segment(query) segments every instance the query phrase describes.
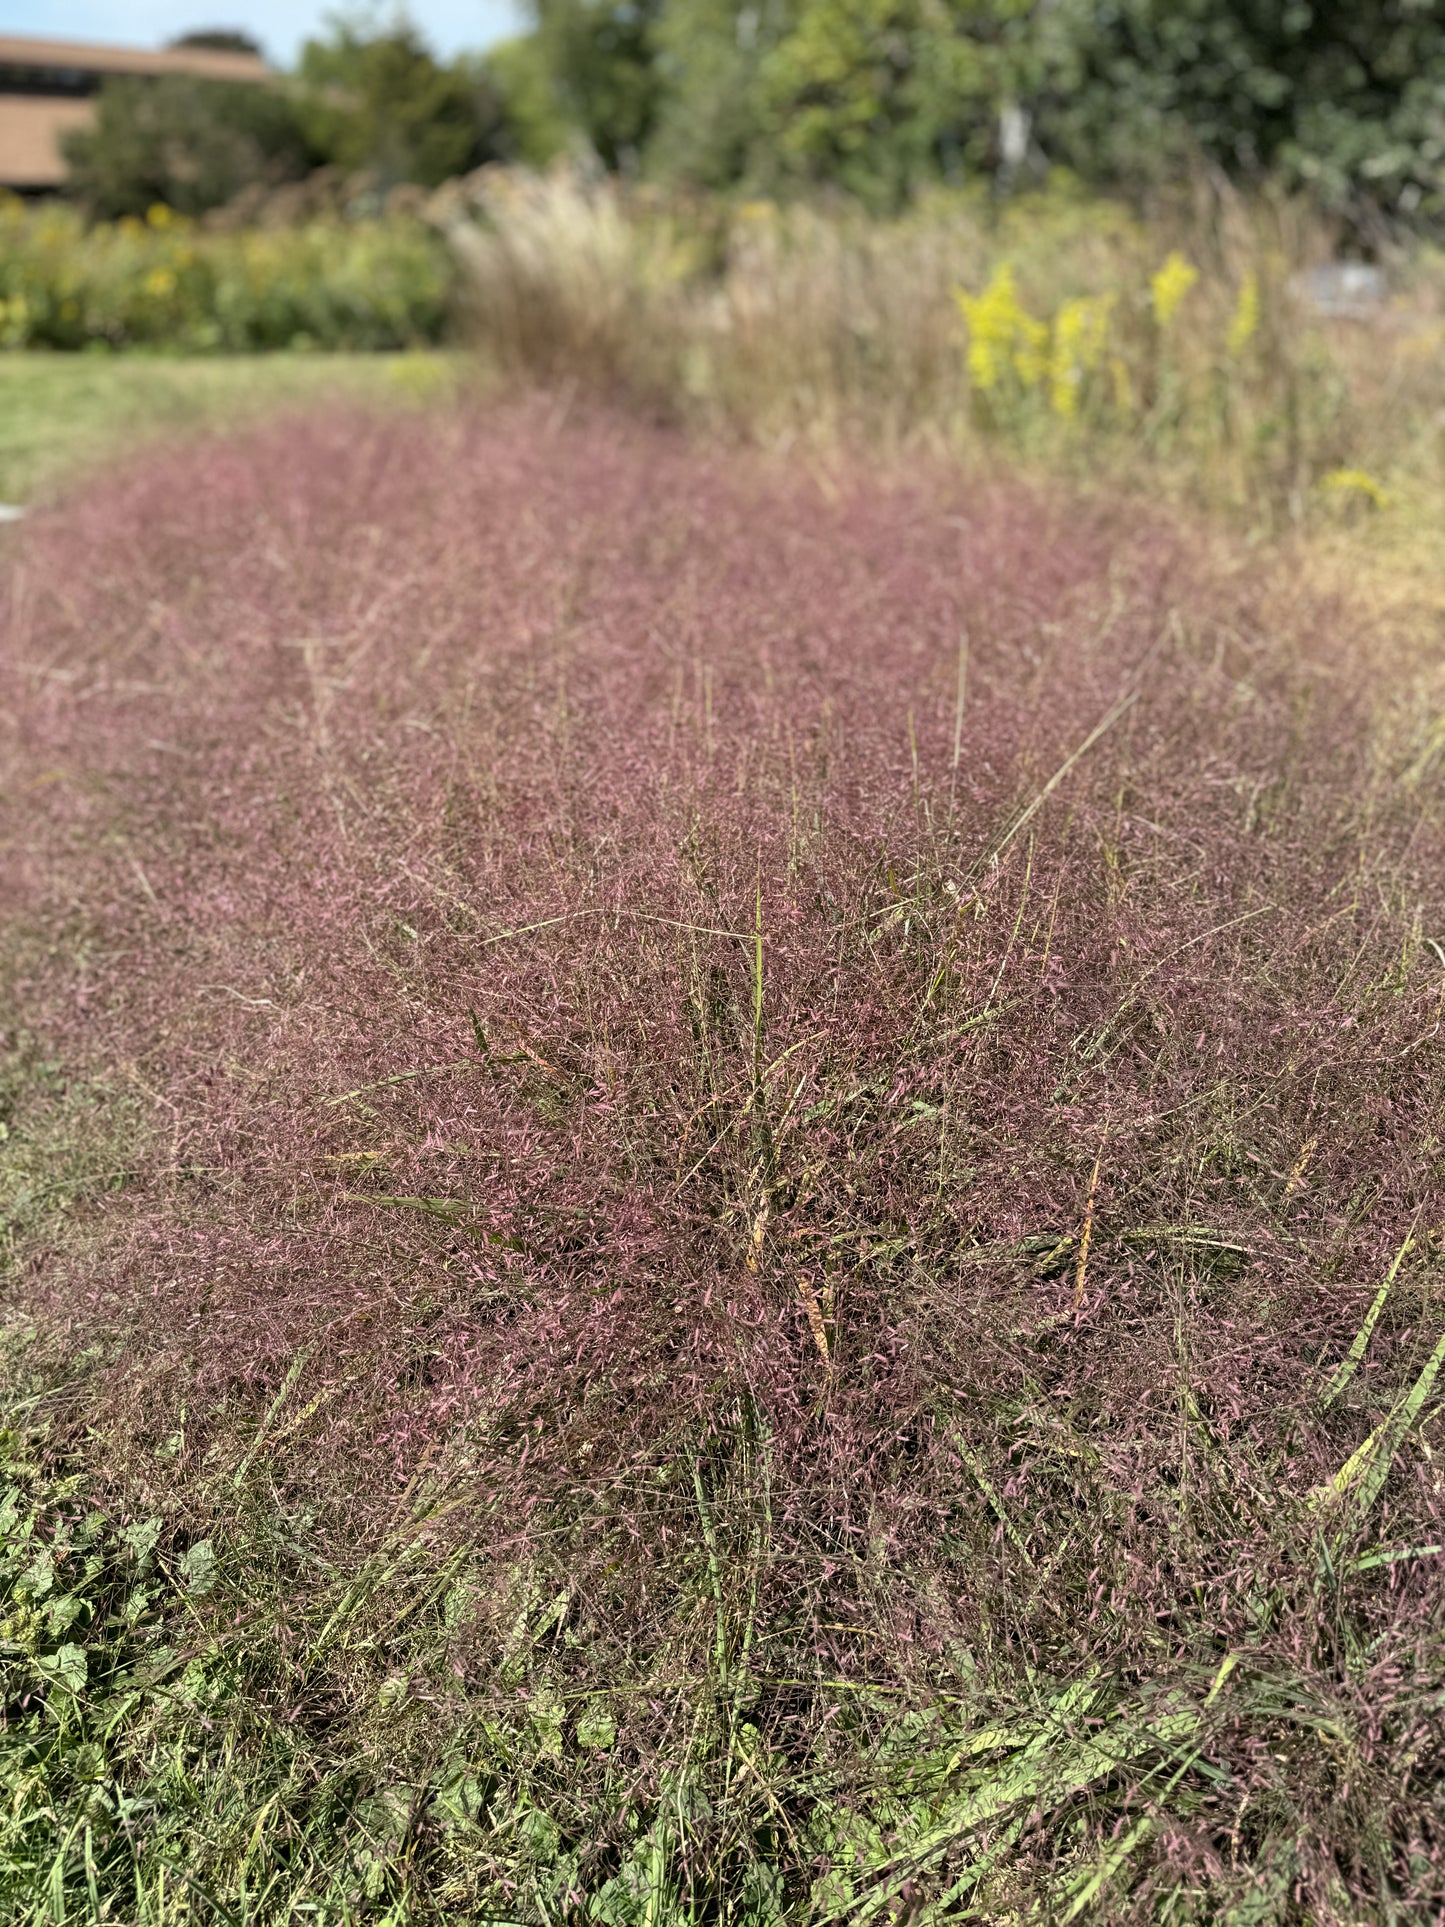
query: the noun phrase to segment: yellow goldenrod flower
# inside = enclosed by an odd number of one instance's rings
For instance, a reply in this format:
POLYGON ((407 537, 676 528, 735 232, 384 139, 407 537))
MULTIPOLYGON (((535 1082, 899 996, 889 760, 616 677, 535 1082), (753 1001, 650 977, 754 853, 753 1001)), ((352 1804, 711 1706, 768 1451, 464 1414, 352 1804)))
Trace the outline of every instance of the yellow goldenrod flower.
POLYGON ((997 387, 1011 365, 1024 387, 1036 387, 1046 374, 1049 333, 1048 326, 1028 313, 1018 297, 1011 267, 1002 265, 982 294, 975 297, 960 289, 954 295, 968 329, 967 369, 972 388, 985 393, 997 387))
POLYGON ((1260 314, 1258 275, 1251 269, 1242 282, 1233 316, 1230 323, 1226 339, 1227 353, 1234 358, 1240 357, 1257 332, 1260 314))
POLYGON ((1363 499, 1376 509, 1389 507, 1391 498, 1386 490, 1373 476, 1360 469, 1338 468, 1323 476, 1318 485, 1320 489, 1336 495, 1363 499))
POLYGON ((982 295, 974 297, 962 289, 955 290, 955 299, 968 330, 967 369, 971 386, 982 393, 992 390, 1000 380, 1012 326, 1005 321, 1000 296, 1012 283, 1007 269, 999 272, 982 295))
POLYGON ((165 298, 174 291, 176 284, 175 276, 168 268, 156 267, 149 271, 145 279, 145 291, 156 298, 165 298))
POLYGON ((1099 366, 1106 344, 1112 297, 1094 298, 1083 297, 1064 302, 1055 316, 1048 373, 1050 406, 1061 418, 1070 419, 1077 415, 1084 379, 1099 366))
POLYGON ((172 225, 175 219, 174 211, 167 205, 162 203, 154 203, 148 208, 145 219, 148 225, 156 229, 164 229, 172 225))
POLYGON ((1199 278, 1199 272, 1180 251, 1174 250, 1151 278, 1150 284, 1153 309, 1156 321, 1161 330, 1169 327, 1185 299, 1199 278))
POLYGON ((1020 308, 1017 315, 1013 359, 1015 370, 1022 385, 1026 388, 1036 388, 1044 379, 1048 369, 1048 356, 1050 333, 1048 326, 1020 308))

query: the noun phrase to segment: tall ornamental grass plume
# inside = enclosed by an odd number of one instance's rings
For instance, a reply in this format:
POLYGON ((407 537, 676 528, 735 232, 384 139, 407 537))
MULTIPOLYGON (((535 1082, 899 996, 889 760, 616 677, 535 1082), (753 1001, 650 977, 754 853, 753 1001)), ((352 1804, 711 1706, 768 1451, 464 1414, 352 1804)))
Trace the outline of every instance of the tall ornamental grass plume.
POLYGON ((915 468, 911 482, 695 449, 664 431, 539 402, 474 418, 318 418, 148 460, 30 521, 4 558, 0 864, 6 898, 7 1155, 18 1160, 7 1357, 29 1390, 11 1518, 60 1551, 9 1580, 6 1766, 30 1791, 1 1825, 10 1895, 53 1864, 56 1893, 197 1894, 238 1918, 809 1922, 913 1919, 1353 1922, 1434 1919, 1445 1904, 1442 1337, 1445 686, 1433 643, 1154 515, 915 468), (94 1149, 41 1174, 69 1105, 94 1149), (84 1611, 48 1607, 94 1545, 84 1611))

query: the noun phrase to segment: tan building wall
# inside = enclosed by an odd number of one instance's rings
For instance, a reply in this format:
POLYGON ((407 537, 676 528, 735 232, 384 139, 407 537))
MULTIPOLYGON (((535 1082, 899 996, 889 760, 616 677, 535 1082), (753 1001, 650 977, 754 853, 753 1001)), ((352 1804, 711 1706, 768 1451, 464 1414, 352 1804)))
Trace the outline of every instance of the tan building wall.
POLYGON ((64 182, 66 169, 61 147, 62 136, 75 128, 90 124, 93 103, 87 98, 52 98, 0 94, 0 186, 18 191, 54 190, 64 182))
POLYGON ((0 35, 0 187, 27 192, 53 190, 64 183, 66 169, 60 143, 65 133, 89 123, 93 110, 92 97, 108 75, 159 76, 182 73, 198 78, 256 83, 273 79, 272 71, 256 56, 203 49, 144 50, 0 35))

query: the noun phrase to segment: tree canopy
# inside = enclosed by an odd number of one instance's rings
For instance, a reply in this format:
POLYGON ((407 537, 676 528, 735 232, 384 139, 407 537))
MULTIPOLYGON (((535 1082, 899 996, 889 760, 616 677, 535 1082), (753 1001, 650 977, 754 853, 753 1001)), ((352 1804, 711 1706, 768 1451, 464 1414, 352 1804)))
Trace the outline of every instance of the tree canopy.
MULTIPOLYGON (((142 213, 158 202, 193 216, 225 203, 246 187, 282 185, 324 164, 371 175, 382 189, 407 181, 430 187, 492 158, 547 158, 551 141, 531 123, 555 127, 558 142, 567 136, 551 107, 551 80, 539 76, 532 86, 529 152, 514 135, 500 85, 484 58, 438 61, 417 31, 403 20, 378 31, 342 16, 328 36, 307 42, 295 76, 278 76, 275 86, 182 76, 117 76, 103 84, 92 125, 68 137, 69 188, 95 215, 105 218, 142 213)), ((249 36, 229 29, 207 29, 181 36, 173 45, 239 52, 259 51, 249 36)), ((508 70, 519 88, 525 60, 514 57, 508 70)))
POLYGON ((285 93, 265 86, 168 75, 160 78, 117 76, 107 79, 100 91, 92 124, 68 135, 66 149, 70 191, 98 218, 142 215, 158 202, 192 216, 228 201, 253 182, 276 185, 304 176, 321 157, 308 140, 285 93))
MULTIPOLYGON (((1273 177, 1353 221, 1445 220, 1445 7, 1440 0, 533 0, 533 30, 481 56, 440 62, 403 15, 380 28, 368 15, 339 16, 325 37, 308 42, 292 82, 270 90, 179 79, 108 83, 94 128, 72 140, 74 186, 98 212, 133 212, 157 199, 196 212, 255 180, 285 180, 319 162, 429 186, 492 158, 542 164, 560 151, 590 152, 601 167, 704 187, 769 192, 827 185, 887 209, 931 182, 1007 178, 1062 164, 1093 186, 1139 190, 1200 162, 1244 183, 1273 177)), ((252 49, 246 35, 222 27, 185 35, 183 44, 252 49)))
POLYGON ((1375 208, 1386 214, 1445 213, 1445 9, 1435 0, 1113 0, 1113 5, 1072 0, 1072 84, 1050 99, 1043 125, 1061 159, 1113 179, 1139 178, 1194 150, 1238 180, 1275 176, 1344 212, 1375 208))
POLYGON ((169 43, 172 48, 179 49, 191 48, 261 56, 262 50, 259 40, 241 29, 221 27, 191 30, 176 37, 169 43))
POLYGON ((538 0, 538 36, 563 114, 610 166, 623 156, 657 173, 713 184, 835 183, 873 203, 894 204, 925 182, 1061 162, 1097 185, 1141 187, 1200 159, 1242 182, 1273 176, 1345 214, 1445 217, 1445 9, 1438 0, 538 0))
POLYGON ((431 187, 500 154, 503 147, 503 104, 483 62, 438 62, 416 30, 403 21, 380 33, 370 33, 343 18, 328 38, 308 40, 300 60, 297 114, 313 146, 342 168, 374 170, 385 185, 408 181, 431 187))

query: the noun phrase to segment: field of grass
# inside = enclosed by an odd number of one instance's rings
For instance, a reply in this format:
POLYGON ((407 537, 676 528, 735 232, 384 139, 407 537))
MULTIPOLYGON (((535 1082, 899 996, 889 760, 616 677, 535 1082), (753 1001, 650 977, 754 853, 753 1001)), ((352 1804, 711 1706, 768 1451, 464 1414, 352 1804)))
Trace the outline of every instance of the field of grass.
POLYGON ((323 415, 151 453, 4 535, 0 714, 0 1178, 7 1424, 0 1518, 0 1913, 17 1921, 813 1923, 912 1921, 1413 1922, 1445 1906, 1445 1385, 1445 672, 1431 625, 1332 591, 1299 550, 1265 551, 1166 510, 960 471, 938 451, 891 467, 699 444, 585 404, 576 391, 524 405, 323 415))
POLYGON ((328 399, 384 400, 433 396, 452 379, 452 363, 439 354, 222 356, 68 355, 27 352, 0 356, 0 501, 23 504, 94 466, 156 438, 245 421, 272 411, 328 399))

